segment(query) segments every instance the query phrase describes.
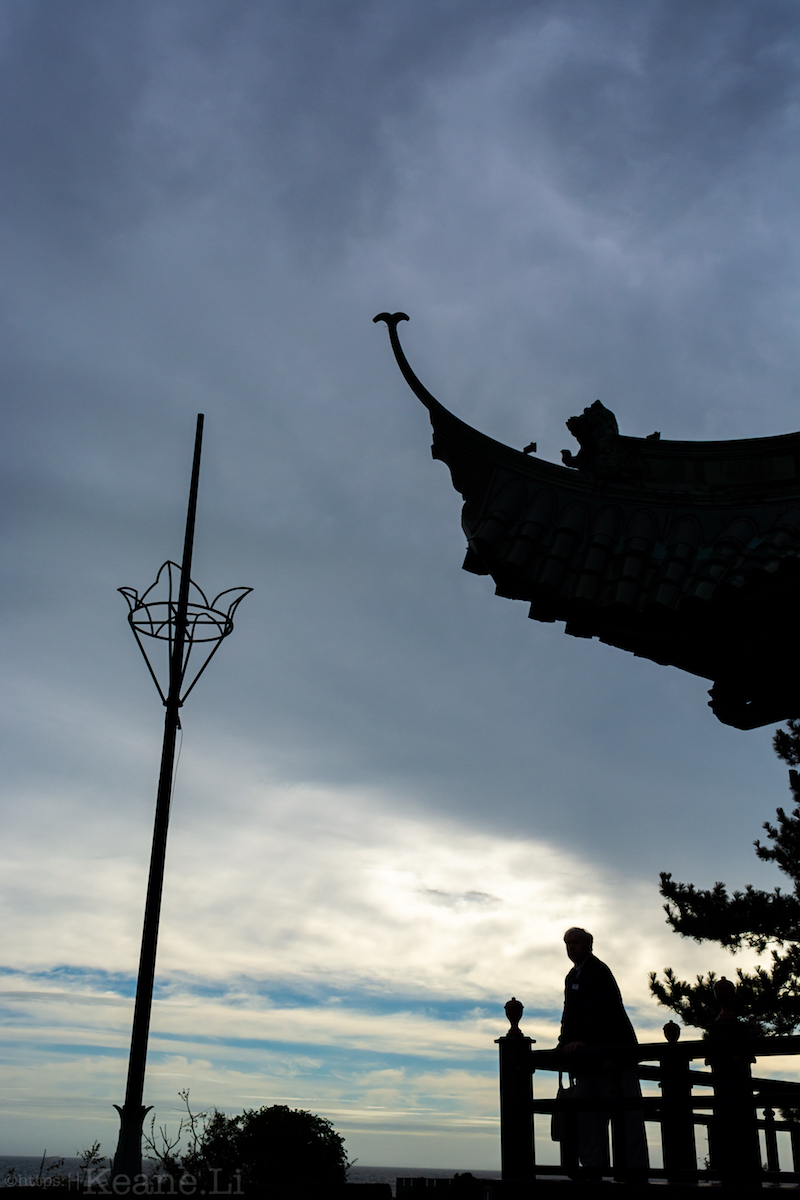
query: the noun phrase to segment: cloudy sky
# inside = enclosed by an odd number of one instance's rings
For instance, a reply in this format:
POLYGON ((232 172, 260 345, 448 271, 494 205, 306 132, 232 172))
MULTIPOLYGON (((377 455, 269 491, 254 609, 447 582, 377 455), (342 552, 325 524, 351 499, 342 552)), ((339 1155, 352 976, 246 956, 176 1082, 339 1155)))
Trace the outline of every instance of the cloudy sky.
POLYGON ((360 1163, 491 1168, 499 1163, 494 1039, 506 1028, 501 1005, 514 993, 527 1006, 523 1027, 544 1047, 555 1039, 566 960, 559 940, 567 924, 586 924, 618 977, 641 1037, 656 1036, 667 1015, 647 995, 649 969, 733 972, 729 955, 679 940, 662 923, 658 870, 704 885, 778 882, 750 844, 789 793, 767 729, 744 733, 721 726, 707 709, 706 683, 528 620, 525 605, 494 598, 491 581, 461 572, 460 502, 443 464, 431 461, 429 418, 401 380, 375 312, 405 310, 404 345, 417 373, 444 405, 494 438, 559 462, 567 418, 600 396, 627 434, 696 439, 774 435, 797 429, 797 6, 789 0, 117 0, 7 0, 0 15, 4 584, 2 1006, 2 1153, 73 1152, 97 1139, 113 1152, 124 1083, 163 713, 129 630, 118 586, 147 587, 163 560, 180 556, 196 412, 207 415, 194 576, 210 593, 249 584, 234 631, 187 704, 169 847, 146 1101, 172 1123, 186 1086, 196 1108, 288 1103, 330 1116, 360 1163))

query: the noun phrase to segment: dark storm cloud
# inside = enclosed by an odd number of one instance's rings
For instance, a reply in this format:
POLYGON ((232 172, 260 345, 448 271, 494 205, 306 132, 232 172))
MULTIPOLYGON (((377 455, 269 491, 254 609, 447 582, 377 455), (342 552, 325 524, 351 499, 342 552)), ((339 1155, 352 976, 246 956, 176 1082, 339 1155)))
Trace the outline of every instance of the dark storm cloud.
POLYGON ((682 209, 718 192, 722 174, 728 171, 741 178, 742 165, 769 166, 769 176, 760 181, 768 191, 790 166, 784 156, 792 150, 793 105, 798 83, 795 37, 800 23, 792 5, 708 4, 649 4, 624 6, 628 20, 608 21, 608 7, 585 7, 572 29, 579 37, 567 42, 549 74, 530 85, 524 115, 530 126, 542 128, 553 151, 549 165, 560 185, 592 207, 623 218, 629 230, 656 229, 682 209))
POLYGON ((133 226, 155 208, 235 185, 242 166, 231 152, 242 145, 268 177, 269 195, 303 239, 327 236, 339 225, 365 216, 359 198, 369 174, 380 170, 387 134, 383 121, 417 108, 430 74, 459 59, 471 42, 502 30, 527 10, 524 3, 497 3, 489 13, 479 4, 380 6, 358 0, 333 4, 181 3, 109 5, 93 0, 56 7, 44 1, 8 6, 3 41, 3 79, 0 88, 0 133, 6 162, 5 209, 23 224, 68 241, 71 234, 84 248, 109 231, 133 226), (157 86, 163 105, 157 112, 148 107, 148 93, 157 86))
MULTIPOLYGON (((178 555, 193 413, 208 412, 197 565, 212 592, 230 582, 256 585, 192 712, 200 728, 242 738, 244 756, 260 777, 395 788, 409 803, 512 833, 525 831, 656 869, 670 829, 730 802, 743 813, 718 836, 747 847, 765 813, 745 811, 770 764, 766 733, 743 739, 706 716, 704 685, 526 621, 523 607, 494 599, 486 581, 462 574, 458 503, 444 468, 428 459, 428 421, 398 379, 374 311, 402 306, 414 315, 405 337, 413 363, 440 398, 489 433, 521 446, 534 436, 549 459, 569 442, 562 422, 599 394, 616 409, 625 432, 701 437, 780 432, 794 423, 788 393, 796 356, 786 316, 793 291, 795 209, 790 161, 796 94, 796 8, 785 4, 608 3, 230 3, 23 4, 6 11, 0 135, 4 144, 8 427, 12 658, 20 677, 83 713, 71 690, 144 733, 153 696, 129 645, 116 585, 147 586, 162 558, 178 555)), ((35 687, 14 748, 21 777, 82 778, 89 750, 67 723, 43 745, 35 687)), ((121 754, 138 789, 147 773, 121 733, 90 767, 111 793, 121 754)))
POLYGON ((66 239, 80 230, 85 245, 106 221, 117 227, 130 217, 136 200, 126 185, 125 134, 132 125, 132 103, 149 76, 148 47, 135 5, 126 10, 118 6, 78 3, 69 6, 38 3, 7 6, 2 42, 2 83, 0 87, 0 132, 4 156, 10 168, 4 175, 3 208, 6 221, 18 220, 24 228, 34 228, 49 242, 66 239))
POLYGON ((84 248, 108 230, 130 227, 157 207, 241 186, 249 173, 262 172, 268 209, 276 205, 294 234, 317 245, 370 218, 380 221, 395 184, 392 139, 419 135, 428 121, 430 100, 450 75, 478 71, 501 43, 534 36, 542 46, 533 68, 510 80, 514 93, 503 135, 517 140, 521 154, 542 152, 557 187, 632 224, 653 228, 716 188, 722 171, 740 171, 743 154, 779 170, 774 154, 790 146, 791 129, 775 115, 788 112, 796 84, 796 12, 791 5, 656 3, 565 6, 551 3, 293 3, 102 4, 77 1, 67 6, 36 3, 8 7, 3 41, 2 124, 7 212, 55 237, 78 232, 84 248))

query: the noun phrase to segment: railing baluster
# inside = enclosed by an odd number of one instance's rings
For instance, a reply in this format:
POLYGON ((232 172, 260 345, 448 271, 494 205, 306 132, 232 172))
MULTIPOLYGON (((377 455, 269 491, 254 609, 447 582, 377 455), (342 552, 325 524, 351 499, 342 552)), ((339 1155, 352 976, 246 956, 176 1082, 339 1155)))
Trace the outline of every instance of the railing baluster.
POLYGON ((790 1138, 792 1157, 792 1168, 795 1173, 800 1173, 800 1127, 793 1125, 790 1129, 790 1138))
POLYGON ((626 1119, 625 1109, 622 1104, 623 1094, 620 1072, 616 1067, 611 1081, 609 1106, 611 1130, 611 1149, 614 1181, 624 1182, 627 1170, 626 1119))
POLYGON ((579 1163, 578 1156, 578 1116, 576 1107, 574 1103, 567 1103, 564 1109, 563 1133, 560 1145, 560 1163, 565 1173, 571 1177, 577 1175, 579 1163))
POLYGON ((767 1170, 773 1172, 779 1172, 779 1160, 777 1134, 775 1123, 775 1111, 770 1107, 765 1107, 764 1112, 764 1123, 767 1170))

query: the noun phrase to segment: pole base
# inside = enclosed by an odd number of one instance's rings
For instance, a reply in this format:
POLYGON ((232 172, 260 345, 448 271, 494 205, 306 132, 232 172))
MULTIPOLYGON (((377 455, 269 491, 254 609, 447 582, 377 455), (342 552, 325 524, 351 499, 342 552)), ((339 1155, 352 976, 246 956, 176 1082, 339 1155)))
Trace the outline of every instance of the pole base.
POLYGON ((118 1143, 113 1162, 110 1181, 112 1190, 121 1194, 128 1193, 134 1182, 139 1182, 142 1175, 142 1139, 144 1119, 153 1106, 128 1105, 120 1106, 114 1105, 120 1116, 121 1123, 118 1143))

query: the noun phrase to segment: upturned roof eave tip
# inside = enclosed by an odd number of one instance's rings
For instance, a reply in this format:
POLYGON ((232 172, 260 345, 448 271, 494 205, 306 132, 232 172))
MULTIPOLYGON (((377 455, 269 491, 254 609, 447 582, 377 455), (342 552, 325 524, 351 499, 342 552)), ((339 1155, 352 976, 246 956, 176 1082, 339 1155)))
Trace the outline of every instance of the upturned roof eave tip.
POLYGON ((402 348, 397 331, 397 325, 402 321, 408 321, 409 317, 403 312, 390 313, 382 311, 373 318, 374 323, 382 321, 386 323, 389 333, 391 346, 398 366, 407 384, 428 411, 435 434, 441 433, 462 444, 462 448, 475 452, 478 443, 483 443, 490 458, 498 451, 515 456, 521 466, 534 462, 560 471, 564 468, 524 452, 490 437, 461 419, 449 410, 429 392, 411 367, 402 348))
POLYGON ((385 322, 389 333, 391 346, 397 363, 404 378, 411 389, 417 397, 430 412, 438 410, 455 420, 457 420, 427 389, 418 378, 409 363, 402 348, 397 331, 397 325, 402 321, 409 321, 409 317, 403 312, 390 313, 383 312, 376 315, 373 319, 373 323, 385 322))

